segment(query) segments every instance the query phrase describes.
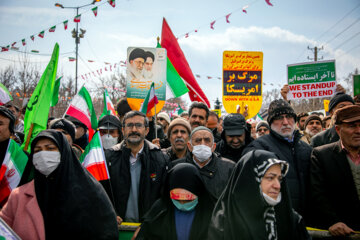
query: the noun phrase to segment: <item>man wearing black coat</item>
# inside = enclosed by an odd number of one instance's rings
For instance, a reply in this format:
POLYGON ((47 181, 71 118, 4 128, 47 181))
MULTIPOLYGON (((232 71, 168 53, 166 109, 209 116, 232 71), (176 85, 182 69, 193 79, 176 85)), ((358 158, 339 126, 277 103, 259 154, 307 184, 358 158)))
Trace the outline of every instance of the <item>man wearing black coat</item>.
POLYGON ((311 202, 313 207, 313 211, 318 227, 328 229, 331 234, 335 236, 345 236, 360 230, 360 167, 360 106, 353 105, 342 108, 335 112, 335 128, 341 139, 337 142, 318 147, 313 150, 311 161, 310 185, 311 189, 311 202))
POLYGON ((250 127, 246 122, 244 116, 240 114, 229 114, 224 118, 223 123, 223 131, 221 135, 222 140, 218 143, 216 147, 215 152, 219 153, 223 157, 229 159, 235 162, 238 162, 242 155, 242 153, 246 146, 253 140, 251 136, 250 127))
POLYGON ((275 153, 280 159, 289 163, 289 172, 286 176, 293 207, 296 211, 302 215, 305 215, 306 199, 306 188, 308 183, 310 160, 312 148, 307 144, 299 139, 303 136, 295 128, 296 115, 289 103, 281 99, 271 102, 268 111, 269 115, 267 120, 270 126, 270 134, 260 137, 249 144, 247 148, 243 150, 243 155, 252 150, 259 149, 266 150, 275 153))
MULTIPOLYGON (((335 129, 335 125, 333 127, 321 132, 313 137, 312 137, 310 145, 314 148, 320 146, 331 143, 336 142, 340 139, 335 129)), ((346 94, 342 92, 338 92, 330 101, 329 106, 329 112, 331 117, 335 111, 346 106, 355 104, 354 101, 351 96, 346 94)))
POLYGON ((105 151, 105 155, 109 166, 109 170, 111 185, 103 181, 103 185, 112 201, 119 218, 118 221, 139 222, 155 201, 160 197, 160 193, 168 168, 168 161, 166 157, 157 146, 144 139, 149 129, 149 123, 147 118, 143 113, 136 111, 130 111, 124 116, 122 128, 124 137, 124 141, 105 151))
POLYGON ((233 161, 223 158, 217 156, 214 152, 216 146, 213 135, 211 130, 203 126, 200 126, 193 129, 188 144, 188 148, 191 153, 187 154, 185 158, 178 159, 172 162, 173 166, 177 165, 175 164, 186 162, 195 165, 198 169, 207 189, 212 195, 216 199, 218 199, 225 187, 235 165, 233 161))

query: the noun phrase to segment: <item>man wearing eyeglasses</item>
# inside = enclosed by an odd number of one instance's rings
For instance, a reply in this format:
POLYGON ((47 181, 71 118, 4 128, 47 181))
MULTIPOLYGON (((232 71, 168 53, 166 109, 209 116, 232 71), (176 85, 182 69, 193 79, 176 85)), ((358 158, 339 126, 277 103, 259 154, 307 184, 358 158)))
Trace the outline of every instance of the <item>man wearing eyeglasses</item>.
POLYGON ((152 205, 160 196, 160 190, 164 181, 168 167, 168 160, 158 147, 145 139, 146 134, 149 132, 149 123, 148 119, 143 113, 136 111, 131 111, 125 114, 123 121, 122 129, 124 140, 120 143, 105 151, 106 160, 108 162, 111 185, 102 183, 108 193, 109 197, 113 200, 114 206, 118 216, 118 222, 124 221, 129 222, 140 222, 145 213, 149 210, 152 205))
POLYGON ((312 148, 306 143, 299 140, 302 136, 296 128, 296 115, 289 103, 282 99, 271 101, 269 107, 267 120, 270 127, 270 133, 259 138, 250 143, 247 148, 243 151, 243 155, 252 150, 259 149, 270 151, 276 154, 282 160, 289 162, 289 171, 287 177, 287 182, 289 187, 293 208, 302 215, 305 213, 306 193, 306 187, 308 182, 310 159, 312 148))

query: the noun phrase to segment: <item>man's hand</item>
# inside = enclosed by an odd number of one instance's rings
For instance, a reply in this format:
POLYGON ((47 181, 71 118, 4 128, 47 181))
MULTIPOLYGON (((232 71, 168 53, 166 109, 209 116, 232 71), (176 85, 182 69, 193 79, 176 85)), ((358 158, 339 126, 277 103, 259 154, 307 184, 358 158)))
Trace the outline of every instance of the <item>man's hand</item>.
POLYGON ((288 84, 285 84, 281 89, 281 95, 285 101, 288 101, 287 96, 287 95, 289 91, 289 89, 288 84))
POLYGON ((139 232, 141 227, 138 227, 134 233, 134 234, 131 239, 131 240, 135 240, 139 232))
POLYGON ((160 145, 160 139, 158 138, 155 139, 154 140, 153 138, 152 143, 156 145, 160 148, 161 148, 160 145))
POLYGON ((346 91, 342 85, 341 84, 337 84, 336 87, 336 92, 339 92, 346 93, 346 91))
POLYGON ((241 114, 246 118, 248 115, 248 105, 245 105, 244 107, 244 111, 245 112, 241 113, 241 106, 239 105, 237 105, 236 113, 241 114))
POLYGON ((123 221, 123 219, 121 217, 117 216, 116 217, 118 225, 118 229, 123 221))
POLYGON ((331 235, 336 236, 346 236, 351 234, 352 233, 356 233, 344 223, 340 222, 339 222, 329 227, 329 231, 331 235))

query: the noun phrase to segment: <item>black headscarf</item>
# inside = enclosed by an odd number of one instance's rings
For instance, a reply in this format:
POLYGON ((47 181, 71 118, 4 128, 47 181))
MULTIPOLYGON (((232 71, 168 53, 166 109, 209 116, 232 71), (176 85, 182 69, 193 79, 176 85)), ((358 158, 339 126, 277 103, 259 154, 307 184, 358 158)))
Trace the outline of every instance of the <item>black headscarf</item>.
MULTIPOLYGON (((250 152, 243 156, 237 164, 222 195, 220 196, 213 212, 209 230, 208 239, 250 239, 257 240, 264 239, 269 239, 265 221, 266 217, 266 213, 269 209, 269 204, 266 203, 259 187, 260 181, 258 172, 261 170, 265 173, 268 168, 266 162, 270 159, 279 159, 276 155, 270 152, 262 150, 256 150, 250 152)), ((281 183, 281 201, 274 208, 276 221, 277 239, 283 240, 294 239, 307 239, 307 233, 302 221, 300 225, 301 217, 293 211, 290 200, 285 178, 281 183)))
POLYGON ((47 130, 40 133, 33 141, 31 145, 31 154, 28 162, 32 162, 32 159, 35 145, 40 139, 47 138, 53 141, 59 149, 61 156, 61 160, 59 165, 56 170, 47 177, 35 169, 34 172, 34 181, 37 200, 44 219, 46 239, 118 239, 118 232, 116 215, 110 201, 101 185, 83 168, 71 149, 64 135, 60 132, 53 130, 47 130))
POLYGON ((164 191, 162 197, 154 203, 152 207, 144 217, 144 221, 137 239, 155 239, 159 240, 164 239, 176 239, 176 231, 174 211, 175 207, 170 198, 170 190, 177 188, 182 188, 187 190, 198 196, 198 204, 195 209, 196 211, 189 237, 190 240, 201 239, 206 239, 211 214, 214 204, 214 200, 210 193, 206 189, 198 170, 193 164, 185 163, 181 163, 174 166, 169 172, 165 181, 164 191))

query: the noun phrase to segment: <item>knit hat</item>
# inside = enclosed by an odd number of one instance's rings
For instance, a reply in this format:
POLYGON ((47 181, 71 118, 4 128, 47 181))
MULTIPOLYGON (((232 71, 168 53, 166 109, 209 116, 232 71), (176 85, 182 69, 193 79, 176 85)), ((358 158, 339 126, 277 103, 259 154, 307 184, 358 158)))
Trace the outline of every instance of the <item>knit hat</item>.
POLYGON ((191 127, 188 121, 187 122, 184 118, 178 117, 180 118, 177 118, 172 121, 171 122, 168 129, 167 135, 169 138, 173 127, 178 126, 176 125, 180 125, 186 128, 189 135, 191 132, 191 127))
POLYGON ((15 117, 13 113, 7 108, 3 106, 0 106, 0 115, 2 115, 10 120, 9 125, 9 131, 12 133, 14 133, 14 127, 16 118, 15 117))
POLYGON ((50 121, 49 125, 49 129, 61 129, 67 132, 71 137, 74 142, 75 138, 75 134, 76 128, 74 124, 70 121, 66 119, 54 119, 50 121))
POLYGON ((293 109, 288 102, 282 99, 276 99, 270 103, 268 111, 268 116, 267 120, 270 126, 274 118, 283 114, 289 114, 293 116, 295 122, 296 120, 296 115, 293 109))
POLYGON ((157 118, 161 118, 165 119, 168 124, 170 124, 170 118, 166 112, 161 112, 157 114, 157 118))
POLYGON ((267 122, 265 121, 259 121, 261 122, 257 123, 256 127, 256 131, 258 131, 260 127, 266 127, 269 131, 270 128, 267 122))
POLYGON ((320 117, 316 115, 312 115, 308 117, 305 122, 304 127, 305 129, 306 127, 310 121, 315 120, 321 121, 320 122, 321 126, 322 125, 322 121, 320 117))
POLYGON ((191 133, 190 136, 190 140, 194 134, 198 131, 203 130, 207 131, 211 133, 211 135, 213 135, 212 131, 208 128, 203 126, 199 126, 195 128, 194 128, 191 133))
POLYGON ((329 103, 329 112, 331 112, 333 108, 341 102, 350 102, 354 104, 355 104, 354 100, 353 99, 350 95, 340 92, 338 92, 332 97, 329 103))

